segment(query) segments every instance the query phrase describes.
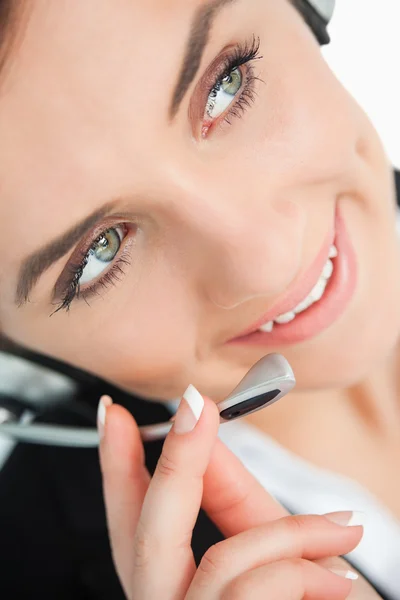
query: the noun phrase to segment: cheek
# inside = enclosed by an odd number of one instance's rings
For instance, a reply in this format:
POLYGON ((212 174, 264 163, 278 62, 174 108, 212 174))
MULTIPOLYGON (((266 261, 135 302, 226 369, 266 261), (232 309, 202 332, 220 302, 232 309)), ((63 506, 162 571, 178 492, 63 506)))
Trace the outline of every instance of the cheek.
POLYGON ((220 176, 229 173, 229 184, 235 192, 239 191, 254 201, 258 198, 265 205, 265 196, 274 190, 282 197, 286 190, 294 189, 298 196, 303 188, 316 184, 337 183, 351 179, 357 147, 362 147, 372 160, 382 159, 382 148, 365 116, 351 97, 336 79, 314 47, 309 48, 303 44, 300 57, 293 54, 286 56, 281 71, 277 72, 276 65, 265 66, 265 85, 260 83, 255 104, 246 113, 240 121, 236 121, 224 131, 221 144, 224 150, 218 157, 220 176))
MULTIPOLYGON (((165 272, 165 265, 155 265, 145 280, 135 286, 130 286, 129 279, 118 287, 109 289, 103 296, 92 301, 90 308, 82 301, 72 304, 70 314, 60 313, 47 320, 39 319, 40 326, 35 326, 34 318, 18 327, 19 332, 24 332, 19 342, 34 349, 81 368, 130 391, 156 398, 171 398, 187 384, 189 370, 194 366, 196 342, 196 319, 193 313, 195 303, 190 298, 184 281, 165 272)), ((18 331, 14 324, 13 331, 18 331)))
POLYGON ((187 374, 194 360, 196 341, 196 321, 193 312, 193 303, 189 302, 187 290, 180 289, 178 280, 168 280, 169 288, 161 278, 153 287, 151 281, 146 285, 144 298, 136 298, 132 307, 127 306, 119 315, 113 327, 108 328, 111 352, 117 354, 108 359, 105 365, 107 377, 123 387, 157 398, 168 398, 177 391, 187 379, 187 374), (140 319, 135 319, 135 312, 140 315, 140 319))
POLYGON ((350 198, 344 213, 349 226, 352 241, 357 253, 358 277, 356 292, 348 309, 334 325, 316 340, 298 347, 293 351, 292 364, 296 372, 298 388, 303 390, 312 389, 340 388, 353 385, 374 373, 396 349, 400 333, 400 239, 394 227, 392 210, 389 216, 384 196, 388 188, 382 186, 383 197, 381 214, 376 219, 376 214, 365 211, 354 200, 350 198))

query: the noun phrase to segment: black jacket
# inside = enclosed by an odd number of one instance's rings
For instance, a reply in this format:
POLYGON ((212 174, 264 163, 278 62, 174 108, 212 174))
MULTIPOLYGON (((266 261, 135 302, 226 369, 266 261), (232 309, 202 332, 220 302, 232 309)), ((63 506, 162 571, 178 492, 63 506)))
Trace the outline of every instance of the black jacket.
MULTIPOLYGON (((122 600, 124 597, 112 562, 107 532, 97 449, 68 448, 29 444, 18 444, 0 472, 0 598, 6 600, 34 599, 49 600, 122 600)), ((38 421, 95 427, 97 404, 101 393, 110 393, 115 401, 127 407, 134 415, 139 425, 169 420, 170 414, 163 405, 150 403, 124 393, 111 385, 42 356, 21 352, 25 357, 73 376, 80 382, 78 395, 74 398, 80 410, 71 412, 62 407, 45 411, 38 421)), ((201 510, 193 538, 193 547, 197 562, 211 544, 224 538, 201 510)), ((153 472, 162 448, 162 441, 145 444, 147 467, 153 472)))
MULTIPOLYGON (((107 532, 97 449, 75 449, 26 444, 18 444, 0 472, 0 599, 5 600, 123 600, 124 596, 113 566, 107 532)), ((13 348, 13 353, 66 374, 80 383, 72 405, 74 412, 67 411, 61 406, 44 411, 39 421, 74 425, 95 426, 97 404, 101 394, 108 393, 119 403, 127 407, 133 413, 139 425, 168 420, 170 415, 164 405, 151 403, 130 395, 99 379, 46 357, 13 348)), ((224 538, 204 513, 200 511, 194 532, 192 545, 197 563, 210 545, 224 538)), ((153 472, 161 450, 162 442, 146 443, 146 460, 148 468, 153 472)), ((397 185, 400 190, 400 175, 396 173, 397 185)), ((11 402, 19 399, 9 398, 11 402)))

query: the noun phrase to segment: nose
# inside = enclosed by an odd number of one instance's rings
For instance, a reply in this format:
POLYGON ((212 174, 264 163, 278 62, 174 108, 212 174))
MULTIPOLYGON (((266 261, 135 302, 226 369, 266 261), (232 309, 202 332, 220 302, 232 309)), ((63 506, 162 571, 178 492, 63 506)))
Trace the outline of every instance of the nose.
POLYGON ((302 250, 305 234, 305 215, 297 205, 292 203, 288 211, 286 203, 252 211, 252 203, 243 203, 241 207, 225 212, 222 208, 218 211, 211 210, 207 220, 208 226, 200 232, 201 241, 198 247, 202 249, 204 259, 202 263, 202 288, 209 301, 219 308, 232 309, 254 298, 263 297, 272 299, 283 293, 297 275, 301 266, 302 250))

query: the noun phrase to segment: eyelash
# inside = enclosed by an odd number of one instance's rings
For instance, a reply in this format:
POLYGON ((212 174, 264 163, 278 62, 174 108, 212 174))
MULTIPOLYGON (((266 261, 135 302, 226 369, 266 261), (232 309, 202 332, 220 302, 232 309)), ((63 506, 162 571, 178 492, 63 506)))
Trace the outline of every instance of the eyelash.
MULTIPOLYGON (((85 267, 88 261, 90 250, 93 249, 106 232, 117 227, 117 225, 110 227, 103 231, 92 243, 88 249, 84 254, 82 261, 78 264, 71 263, 68 267, 70 274, 69 282, 65 293, 58 307, 50 316, 62 310, 69 312, 73 300, 83 298, 88 305, 88 298, 99 294, 99 288, 107 289, 110 285, 114 285, 121 280, 121 276, 125 275, 124 267, 131 265, 131 257, 129 248, 124 248, 119 256, 117 256, 109 269, 99 280, 87 285, 87 287, 82 291, 79 282, 85 267)), ((128 226, 120 223, 118 227, 123 228, 126 234, 121 241, 121 248, 128 232, 128 226)))
MULTIPOLYGON (((239 44, 234 48, 232 54, 227 56, 223 65, 222 70, 214 84, 209 91, 209 95, 216 91, 221 84, 223 79, 236 69, 243 65, 247 65, 247 72, 243 74, 244 79, 244 83, 236 101, 234 101, 220 119, 217 117, 216 122, 222 121, 231 124, 231 117, 236 117, 240 118, 255 99, 256 94, 255 89, 255 81, 262 81, 260 78, 254 75, 254 68, 250 63, 263 57, 259 54, 260 44, 260 38, 253 35, 251 43, 239 44)), ((203 126, 202 134, 203 138, 207 134, 209 129, 216 123, 212 120, 210 125, 206 127, 206 133, 203 126)))
MULTIPOLYGON (((209 95, 218 88, 224 78, 234 70, 243 65, 247 65, 247 70, 244 76, 244 83, 238 97, 221 117, 216 119, 217 122, 223 121, 231 125, 231 117, 241 117, 255 99, 255 81, 261 80, 254 75, 254 71, 251 62, 263 57, 259 55, 260 39, 253 36, 251 43, 242 45, 238 44, 233 50, 232 54, 226 57, 220 73, 214 84, 209 91, 209 95)), ((59 305, 50 316, 62 310, 69 312, 73 300, 82 298, 87 302, 89 297, 97 295, 100 288, 106 289, 111 285, 115 285, 125 273, 124 267, 131 264, 130 250, 125 248, 112 264, 108 271, 99 279, 82 291, 79 282, 87 262, 90 251, 104 234, 111 227, 101 233, 92 243, 84 255, 81 262, 77 264, 71 263, 68 268, 70 272, 70 277, 66 292, 59 305)), ((215 124, 213 120, 208 129, 215 124)))

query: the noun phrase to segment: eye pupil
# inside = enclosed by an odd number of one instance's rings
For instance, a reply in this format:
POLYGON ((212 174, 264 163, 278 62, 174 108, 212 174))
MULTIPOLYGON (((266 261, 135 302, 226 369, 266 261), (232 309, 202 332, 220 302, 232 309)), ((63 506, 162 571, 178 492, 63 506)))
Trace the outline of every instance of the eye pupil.
POLYGON ((97 259, 103 262, 109 262, 114 259, 118 251, 121 244, 120 238, 115 230, 116 229, 111 229, 106 232, 97 240, 96 244, 93 249, 93 253, 97 259))
POLYGON ((231 95, 235 95, 239 90, 242 84, 242 77, 241 72, 239 68, 235 68, 228 74, 222 79, 222 87, 223 91, 231 95))
POLYGON ((220 79, 211 91, 209 95, 205 113, 210 118, 215 118, 224 112, 232 102, 242 86, 242 74, 239 68, 237 66, 220 79))

